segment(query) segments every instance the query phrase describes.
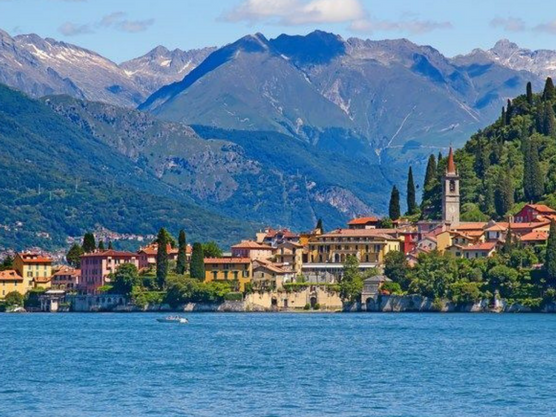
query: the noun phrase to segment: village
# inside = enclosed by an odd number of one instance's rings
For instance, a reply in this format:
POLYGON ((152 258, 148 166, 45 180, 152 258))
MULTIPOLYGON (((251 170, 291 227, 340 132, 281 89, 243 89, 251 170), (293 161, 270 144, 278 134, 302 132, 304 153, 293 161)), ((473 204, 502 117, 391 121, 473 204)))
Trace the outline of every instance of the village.
MULTIPOLYGON (((436 252, 470 260, 493 257, 501 248, 510 234, 523 247, 536 248, 546 246, 551 224, 556 218, 556 210, 541 204, 527 204, 514 216, 506 222, 460 222, 460 180, 451 149, 443 179, 442 219, 438 221, 423 220, 411 222, 402 218, 393 221, 390 228, 382 228, 382 219, 374 216, 357 217, 348 222, 346 227, 325 232, 321 222, 310 232, 299 233, 286 229, 267 228, 249 238, 231 246, 230 251, 217 257, 203 257, 203 282, 226 282, 256 309, 263 310, 320 309, 341 310, 343 302, 336 285, 342 281, 346 263, 350 258, 356 260, 356 267, 365 278, 360 303, 365 304, 378 295, 389 293, 381 287, 391 279, 383 271, 385 259, 392 252, 402 253, 408 265, 417 265, 421 254, 436 252), (296 284, 301 284, 298 291, 285 291, 296 284)), ((131 301, 122 296, 103 291, 121 265, 132 264, 139 271, 151 271, 157 267, 158 245, 155 241, 133 252, 99 248, 80 256, 79 268, 64 264, 56 265, 48 254, 38 251, 17 253, 10 268, 0 271, 0 301, 14 293, 25 295, 31 291, 40 292, 36 311, 58 311, 60 307, 78 303, 81 311, 110 309, 120 304, 126 305, 131 301)), ((169 244, 166 251, 169 262, 177 262, 180 255, 180 249, 169 244)), ((189 271, 194 249, 188 244, 181 249, 189 271)))

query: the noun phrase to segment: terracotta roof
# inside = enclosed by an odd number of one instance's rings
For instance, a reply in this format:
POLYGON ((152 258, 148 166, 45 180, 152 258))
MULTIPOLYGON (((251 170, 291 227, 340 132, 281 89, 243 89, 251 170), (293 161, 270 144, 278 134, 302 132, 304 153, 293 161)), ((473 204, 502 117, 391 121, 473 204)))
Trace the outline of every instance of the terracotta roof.
POLYGON ((540 204, 528 204, 524 207, 530 207, 537 211, 541 213, 550 214, 555 214, 556 212, 556 210, 555 210, 551 208, 546 205, 540 204))
POLYGON ((463 222, 456 226, 450 228, 453 230, 457 231, 476 230, 482 230, 489 224, 485 222, 463 222))
MULTIPOLYGON (((149 255, 153 256, 157 254, 158 250, 158 245, 155 243, 144 247, 139 249, 138 253, 146 253, 144 254, 149 255)), ((167 244, 167 254, 177 254, 179 250, 178 248, 172 248, 170 244, 167 244)), ((186 248, 186 253, 190 253, 191 252, 191 248, 188 244, 186 248)))
POLYGON ((490 251, 496 247, 496 242, 486 242, 485 243, 481 243, 474 245, 460 247, 464 251, 490 251))
POLYGON ((450 147, 448 158, 447 167, 446 172, 449 174, 456 174, 456 165, 455 167, 453 152, 452 147, 450 147))
POLYGON ((266 234, 265 238, 269 238, 271 239, 275 237, 279 234, 281 234, 285 238, 294 238, 299 237, 299 235, 292 232, 288 229, 276 230, 270 228, 266 230, 266 234))
POLYGON ((74 275, 81 275, 81 271, 80 269, 76 269, 72 267, 68 266, 63 266, 62 268, 53 274, 53 276, 57 276, 74 275))
POLYGON ((13 270, 3 270, 5 271, 0 271, 0 281, 12 281, 16 280, 19 281, 23 281, 23 277, 20 276, 17 271, 13 270))
POLYGON ((52 263, 52 259, 46 256, 36 253, 18 253, 17 256, 19 256, 21 259, 23 263, 52 263))
POLYGON ((95 252, 82 255, 81 258, 100 257, 137 257, 137 254, 132 252, 118 251, 109 249, 109 250, 95 252))
POLYGON ((280 274, 284 274, 287 272, 286 271, 277 265, 269 262, 259 262, 260 265, 256 267, 255 268, 259 267, 267 269, 280 274))
POLYGON ((520 237, 521 242, 522 241, 533 242, 537 241, 541 242, 545 242, 548 238, 549 234, 547 231, 533 231, 531 232, 526 234, 520 237))
POLYGON ((243 241, 238 244, 232 246, 232 249, 249 249, 268 250, 272 250, 272 247, 267 245, 261 244, 254 241, 243 241))
POLYGON ((230 257, 228 258, 205 258, 204 261, 205 264, 250 264, 252 259, 248 258, 236 258, 230 257))
POLYGON ((35 277, 33 280, 38 283, 47 283, 51 281, 51 277, 35 277))
POLYGON ((368 223, 375 223, 379 221, 379 218, 372 216, 368 216, 370 217, 365 217, 355 218, 349 221, 347 225, 364 225, 368 223))
POLYGON ((397 229, 338 229, 331 232, 321 235, 315 237, 315 239, 318 239, 334 237, 378 237, 383 238, 389 240, 399 240, 390 235, 390 233, 395 234, 397 231, 397 229))
POLYGON ((486 231, 504 231, 508 230, 508 223, 498 223, 491 226, 484 230, 486 231))

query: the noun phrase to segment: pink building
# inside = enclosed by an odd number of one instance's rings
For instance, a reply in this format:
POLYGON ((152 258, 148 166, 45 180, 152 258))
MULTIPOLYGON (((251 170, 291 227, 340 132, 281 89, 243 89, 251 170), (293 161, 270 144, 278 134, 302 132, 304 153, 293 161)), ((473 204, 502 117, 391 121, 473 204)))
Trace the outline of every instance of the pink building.
POLYGON ((52 277, 51 281, 51 285, 52 289, 70 290, 74 290, 78 289, 81 275, 81 270, 68 266, 63 266, 55 272, 52 277))
POLYGON ((135 253, 111 250, 108 250, 86 254, 81 257, 81 281, 79 287, 80 290, 87 293, 94 293, 102 286, 109 282, 109 275, 113 273, 121 264, 128 263, 132 263, 139 269, 139 255, 135 253))
MULTIPOLYGON (((139 269, 154 267, 156 266, 156 260, 158 249, 158 244, 153 243, 149 245, 142 248, 138 251, 139 261, 139 269)), ((169 243, 167 246, 168 261, 177 261, 179 253, 178 248, 172 248, 169 243)), ((186 262, 189 264, 192 252, 192 247, 188 244, 186 247, 186 262)))
POLYGON ((239 258, 248 258, 252 260, 267 260, 273 256, 273 248, 270 246, 252 241, 243 241, 240 243, 232 246, 232 257, 239 258))

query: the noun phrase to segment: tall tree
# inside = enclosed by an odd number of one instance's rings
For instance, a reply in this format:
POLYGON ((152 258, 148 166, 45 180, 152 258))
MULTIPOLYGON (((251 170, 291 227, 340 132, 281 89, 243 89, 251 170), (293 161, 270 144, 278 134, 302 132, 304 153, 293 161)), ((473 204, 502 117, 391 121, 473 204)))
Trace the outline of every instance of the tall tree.
POLYGON ((407 211, 408 215, 413 215, 417 213, 416 191, 414 181, 412 169, 410 165, 408 173, 407 186, 407 211))
POLYGON ((84 237, 82 247, 84 252, 87 253, 91 253, 95 251, 96 249, 96 244, 94 234, 89 232, 84 235, 84 237))
POLYGON ((506 126, 506 122, 507 120, 506 115, 506 111, 505 107, 502 107, 501 118, 502 126, 506 126))
POLYGON ((524 176, 523 180, 525 197, 528 202, 537 202, 542 196, 544 192, 544 177, 543 177, 539 159, 539 154, 537 141, 533 139, 528 139, 525 144, 524 155, 524 176))
POLYGON ((495 192, 494 199, 495 208, 498 215, 502 217, 511 209, 514 203, 514 187, 510 169, 508 165, 504 174, 505 175, 500 175, 498 181, 495 192))
POLYGON ((556 136, 556 124, 554 110, 550 102, 545 102, 543 107, 543 129, 542 133, 547 136, 556 136))
POLYGON ((168 239, 168 233, 165 228, 161 228, 158 234, 157 239, 157 246, 156 269, 156 275, 158 287, 161 289, 163 289, 165 285, 168 272, 168 260, 167 245, 169 244, 168 239))
POLYGON ((113 250, 113 244, 111 240, 108 242, 108 250, 113 250))
POLYGON ((205 279, 205 275, 204 258, 203 245, 200 243, 193 243, 192 254, 190 268, 190 273, 191 277, 202 281, 205 279))
POLYGON ((546 80, 544 89, 542 97, 543 101, 550 101, 554 99, 556 95, 555 89, 552 78, 550 77, 549 76, 546 80))
POLYGON ((69 250, 66 256, 67 261, 72 267, 76 268, 80 268, 81 262, 81 257, 84 253, 84 251, 82 247, 78 243, 74 243, 69 250))
POLYGON ((531 81, 527 83, 526 92, 526 96, 528 104, 532 105, 533 103, 533 94, 531 81))
POLYGON ((203 251, 204 257, 217 258, 221 257, 223 253, 222 250, 215 241, 210 241, 203 244, 203 251))
POLYGON ((186 255, 187 247, 186 234, 183 229, 179 231, 178 246, 178 255, 176 269, 176 273, 181 275, 185 274, 187 267, 187 262, 186 255))
POLYGON ((509 98, 507 101, 506 118, 506 125, 510 125, 514 110, 512 102, 509 98))
POLYGON ((112 292, 118 294, 129 295, 132 293, 133 287, 139 284, 139 276, 137 268, 134 264, 130 263, 124 263, 119 266, 113 274, 111 278, 111 282, 113 283, 112 292))
POLYGON ((546 255, 544 267, 548 280, 548 281, 551 286, 555 286, 556 282, 556 221, 552 219, 550 226, 549 234, 546 251, 546 255))
POLYGON ((343 273, 340 282, 340 296, 344 301, 353 302, 359 300, 363 286, 363 280, 359 270, 359 262, 356 256, 352 255, 348 255, 343 266, 343 273))
POLYGON ((102 240, 100 240, 98 244, 98 248, 100 251, 104 251, 105 249, 104 241, 102 240))
POLYGON ((323 224, 322 218, 319 218, 317 222, 316 227, 315 229, 320 230, 321 233, 324 233, 323 224))
POLYGON ((436 173, 436 160, 432 153, 429 157, 425 173, 424 185, 423 186, 422 205, 421 209, 423 214, 430 204, 432 196, 435 186, 437 180, 436 173))
POLYGON ((400 197, 399 192, 396 186, 393 186, 390 199, 389 208, 389 216, 392 220, 396 220, 400 218, 401 213, 400 204, 400 197))

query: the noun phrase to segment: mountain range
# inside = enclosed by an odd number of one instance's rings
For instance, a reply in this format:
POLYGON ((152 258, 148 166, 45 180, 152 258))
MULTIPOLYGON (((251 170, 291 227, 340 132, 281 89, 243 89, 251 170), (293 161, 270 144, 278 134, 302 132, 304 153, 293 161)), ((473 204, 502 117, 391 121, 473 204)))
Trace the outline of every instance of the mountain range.
MULTIPOLYGON (((328 227, 341 226, 351 215, 386 212, 390 188, 395 184, 403 191, 406 172, 411 164, 420 184, 427 156, 464 143, 471 134, 495 120, 506 100, 523 92, 528 81, 539 91, 545 77, 555 71, 556 51, 527 51, 508 41, 499 41, 491 50, 478 50, 449 59, 430 46, 421 46, 404 39, 379 41, 346 38, 318 30, 306 36, 283 35, 271 40, 260 34, 249 35, 222 47, 187 51, 167 49, 160 46, 141 57, 119 64, 83 48, 35 35, 11 36, 0 30, 0 82, 41 100, 36 101, 4 88, 4 97, 27 102, 23 108, 40 107, 44 123, 61 123, 84 143, 82 152, 71 153, 72 162, 86 166, 99 145, 110 162, 92 166, 101 173, 113 172, 128 192, 167 198, 165 205, 183 204, 179 216, 185 217, 198 210, 207 224, 193 228, 193 234, 202 235, 201 226, 212 231, 224 223, 230 231, 225 239, 238 235, 230 230, 248 230, 265 224, 310 229, 321 216, 328 227)), ((60 151, 51 157, 51 164, 66 173, 63 147, 71 147, 71 139, 53 144, 41 137, 41 146, 53 146, 60 151)), ((77 229, 101 225, 118 230, 118 221, 109 222, 106 210, 96 217, 89 212, 77 229)), ((139 230, 152 232, 161 222, 160 216, 150 220, 141 213, 139 230)), ((37 128, 33 135, 18 136, 22 146, 34 147, 40 132, 37 128)), ((100 206, 110 200, 110 190, 96 191, 100 206)), ((43 210, 43 222, 54 224, 52 211, 43 210)), ((19 212, 14 200, 6 202, 6 212, 19 212)), ((120 219, 122 229, 131 230, 134 221, 120 219)), ((12 122, 21 124, 28 119, 12 116, 12 122)), ((11 142, 2 139, 1 152, 11 142)), ((19 166, 18 175, 25 176, 23 166, 19 166)), ((82 177, 97 181, 88 173, 82 177)), ((144 201, 132 195, 131 201, 144 201)))

